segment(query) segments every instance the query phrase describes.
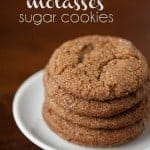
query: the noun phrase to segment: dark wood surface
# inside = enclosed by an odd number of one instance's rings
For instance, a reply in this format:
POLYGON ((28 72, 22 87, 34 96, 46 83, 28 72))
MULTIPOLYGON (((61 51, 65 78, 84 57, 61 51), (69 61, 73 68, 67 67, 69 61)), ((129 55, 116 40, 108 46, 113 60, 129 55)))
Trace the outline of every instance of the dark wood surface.
POLYGON ((0 17, 1 17, 0 26, 0 149, 3 150, 27 149, 30 150, 39 148, 29 142, 22 134, 16 126, 12 116, 12 101, 15 93, 20 84, 29 76, 33 73, 43 68, 47 62, 50 56, 54 49, 58 46, 64 41, 79 36, 89 34, 99 34, 114 35, 123 37, 133 41, 135 45, 139 48, 148 59, 150 58, 150 1, 146 0, 140 1, 135 0, 129 1, 131 0, 122 1, 118 0, 112 1, 104 0, 105 7, 114 14, 114 23, 110 24, 58 24, 60 23, 36 26, 29 24, 19 24, 18 19, 19 13, 28 11, 25 9, 25 1, 20 1, 14 0, 12 1, 5 1, 1 2, 0 17))

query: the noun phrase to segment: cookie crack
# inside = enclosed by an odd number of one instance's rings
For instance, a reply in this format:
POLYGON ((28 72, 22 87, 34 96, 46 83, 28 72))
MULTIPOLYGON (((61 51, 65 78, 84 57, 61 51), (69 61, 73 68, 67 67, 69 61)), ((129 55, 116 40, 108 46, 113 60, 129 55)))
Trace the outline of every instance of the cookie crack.
POLYGON ((78 58, 79 56, 77 64, 79 64, 83 62, 86 54, 89 54, 94 48, 93 44, 91 43, 84 45, 81 50, 78 54, 78 58))
POLYGON ((100 80, 101 74, 104 67, 108 65, 108 63, 109 63, 114 60, 116 59, 113 58, 109 60, 102 63, 98 68, 98 70, 100 70, 99 74, 100 75, 96 76, 97 80, 100 80))
POLYGON ((65 65, 58 74, 59 75, 60 75, 68 68, 67 65, 65 65))
MULTIPOLYGON (((101 76, 101 75, 103 72, 104 67, 105 67, 111 62, 115 60, 125 60, 130 58, 128 57, 132 57, 138 60, 140 59, 136 57, 135 57, 132 55, 123 55, 125 56, 118 58, 120 57, 116 58, 118 57, 113 57, 115 58, 111 59, 99 67, 100 69, 100 73, 98 77, 97 78, 99 81, 101 76)), ((116 84, 112 85, 111 86, 109 85, 108 84, 110 95, 115 95, 115 90, 116 84)), ((135 71, 135 72, 139 70, 142 66, 141 64, 135 71)), ((139 84, 138 79, 136 79, 138 86, 139 84)), ((134 72, 129 70, 128 70, 130 72, 134 72)))
MULTIPOLYGON (((140 59, 132 55, 125 55, 121 57, 117 57, 114 55, 113 54, 113 58, 108 60, 108 61, 103 62, 98 68, 99 71, 100 69, 100 73, 97 77, 98 81, 100 78, 101 74, 103 71, 104 67, 105 67, 111 62, 115 60, 125 60, 130 58, 131 57, 135 58, 135 59, 139 60, 140 59)), ((137 71, 143 66, 141 65, 136 69, 134 70, 137 71)), ((131 71, 129 70, 129 72, 133 72, 131 71)))

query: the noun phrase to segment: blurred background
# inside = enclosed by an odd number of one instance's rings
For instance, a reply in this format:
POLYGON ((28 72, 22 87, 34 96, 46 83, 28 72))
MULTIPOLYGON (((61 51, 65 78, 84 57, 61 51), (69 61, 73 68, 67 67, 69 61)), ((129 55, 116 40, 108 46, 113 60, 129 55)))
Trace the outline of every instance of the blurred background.
MULTIPOLYGON (((1 5, 0 14, 0 47, 0 150, 13 150, 21 148, 30 150, 34 149, 38 149, 35 145, 31 144, 21 133, 16 126, 12 116, 12 101, 15 93, 20 84, 29 76, 35 72, 43 68, 47 62, 55 48, 57 48, 61 43, 65 41, 76 37, 85 35, 90 34, 94 34, 111 35, 120 36, 126 38, 130 40, 135 44, 137 48, 141 50, 144 55, 149 59, 150 57, 150 1, 146 0, 139 1, 135 0, 128 0, 124 1, 116 0, 103 0, 106 12, 113 13, 114 17, 114 22, 110 24, 108 23, 103 24, 99 23, 95 24, 90 23, 84 24, 81 23, 77 24, 63 24, 58 22, 54 24, 45 24, 38 26, 31 24, 19 24, 19 13, 31 13, 26 7, 26 0, 12 0, 14 1, 8 0, 10 1, 2 1, 0 5, 1 5)), ((57 9, 52 12, 57 14, 57 9)), ((50 10, 46 10, 47 13, 51 13, 50 10)), ((36 10, 40 12, 42 10, 36 10)))

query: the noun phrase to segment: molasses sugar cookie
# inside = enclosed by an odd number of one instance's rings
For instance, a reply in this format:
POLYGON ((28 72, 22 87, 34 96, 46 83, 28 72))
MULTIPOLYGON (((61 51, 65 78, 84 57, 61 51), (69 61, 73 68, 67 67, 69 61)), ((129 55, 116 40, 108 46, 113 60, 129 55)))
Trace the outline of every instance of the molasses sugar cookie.
POLYGON ((101 101, 124 96, 130 93, 134 92, 143 85, 143 83, 147 80, 148 74, 148 66, 146 61, 143 55, 136 49, 132 43, 124 39, 120 38, 105 36, 98 36, 90 36, 82 37, 66 42, 56 49, 49 62, 47 66, 47 70, 50 77, 58 83, 60 87, 65 89, 67 92, 79 97, 86 99, 95 99, 101 101))

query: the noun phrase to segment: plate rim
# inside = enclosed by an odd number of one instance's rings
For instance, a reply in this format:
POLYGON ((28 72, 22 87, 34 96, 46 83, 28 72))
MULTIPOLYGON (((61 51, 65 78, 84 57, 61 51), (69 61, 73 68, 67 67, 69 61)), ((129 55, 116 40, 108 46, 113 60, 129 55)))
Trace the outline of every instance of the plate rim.
POLYGON ((19 103, 21 100, 21 98, 22 94, 27 87, 32 84, 33 81, 38 80, 36 79, 43 75, 43 70, 41 70, 37 72, 28 77, 19 87, 16 92, 13 99, 12 108, 12 112, 14 120, 18 128, 25 137, 31 142, 37 146, 43 149, 48 150, 56 150, 56 148, 48 146, 48 145, 42 142, 35 136, 31 134, 21 120, 20 117, 18 109, 19 103))

